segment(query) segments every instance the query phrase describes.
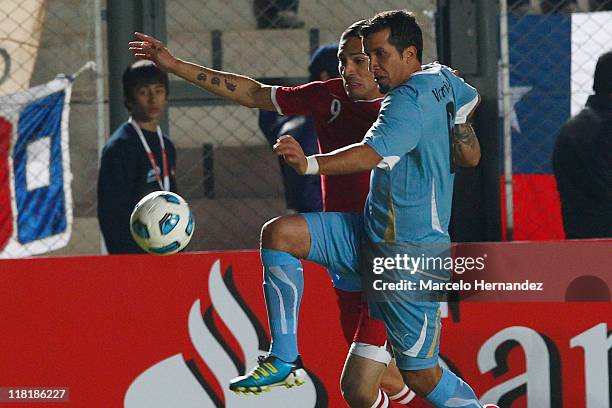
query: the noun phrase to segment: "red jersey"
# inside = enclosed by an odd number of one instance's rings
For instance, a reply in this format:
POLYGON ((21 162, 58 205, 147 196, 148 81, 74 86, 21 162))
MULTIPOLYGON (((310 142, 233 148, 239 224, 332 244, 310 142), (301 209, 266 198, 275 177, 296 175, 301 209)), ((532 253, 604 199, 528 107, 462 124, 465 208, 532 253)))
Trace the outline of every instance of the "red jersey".
MULTIPOLYGON (((380 108, 382 98, 370 101, 352 101, 346 94, 341 77, 322 82, 318 81, 295 87, 274 87, 272 91, 272 100, 279 114, 286 115, 305 115, 314 118, 320 151, 326 153, 351 144, 361 142, 364 136, 376 119, 380 108)), ((365 202, 369 189, 370 171, 347 175, 331 176, 322 176, 322 183, 324 211, 333 212, 363 212, 365 202)))

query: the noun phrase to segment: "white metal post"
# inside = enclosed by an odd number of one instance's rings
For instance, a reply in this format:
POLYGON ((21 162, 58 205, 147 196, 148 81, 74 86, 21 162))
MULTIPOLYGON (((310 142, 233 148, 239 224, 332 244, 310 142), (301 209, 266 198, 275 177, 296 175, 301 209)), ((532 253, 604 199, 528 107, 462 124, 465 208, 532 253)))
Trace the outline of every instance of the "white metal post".
MULTIPOLYGON (((95 35, 96 87, 97 115, 97 130, 98 152, 98 160, 100 157, 106 140, 105 117, 106 119, 104 99, 104 63, 102 51, 102 17, 103 19, 101 4, 101 0, 94 0, 94 25, 95 35)), ((102 235, 100 234, 100 249, 102 254, 106 254, 107 252, 102 235)))
POLYGON ((512 109, 509 68, 510 70, 509 55, 508 18, 508 10, 506 0, 500 0, 500 37, 501 59, 500 69, 501 83, 503 123, 504 174, 505 203, 506 211, 506 239, 511 242, 513 239, 514 224, 513 219, 513 187, 512 176, 513 172, 512 163, 512 138, 511 119, 512 109))

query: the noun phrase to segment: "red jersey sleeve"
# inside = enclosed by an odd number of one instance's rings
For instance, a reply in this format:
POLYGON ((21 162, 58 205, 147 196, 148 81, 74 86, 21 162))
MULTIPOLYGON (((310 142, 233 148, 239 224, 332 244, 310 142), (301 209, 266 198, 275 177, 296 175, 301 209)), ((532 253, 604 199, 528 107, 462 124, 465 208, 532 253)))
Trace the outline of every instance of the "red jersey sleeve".
POLYGON ((282 115, 312 115, 320 104, 321 98, 326 92, 323 82, 317 81, 294 87, 272 87, 272 100, 278 113, 282 115))

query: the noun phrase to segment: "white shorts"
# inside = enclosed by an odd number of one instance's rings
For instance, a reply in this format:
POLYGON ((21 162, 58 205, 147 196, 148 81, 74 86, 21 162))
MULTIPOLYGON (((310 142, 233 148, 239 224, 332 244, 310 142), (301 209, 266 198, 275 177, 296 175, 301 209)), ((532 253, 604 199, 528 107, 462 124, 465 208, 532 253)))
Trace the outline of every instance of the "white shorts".
POLYGON ((388 365, 392 358, 392 356, 387 346, 386 342, 382 346, 378 346, 370 344, 358 342, 353 342, 349 350, 349 354, 355 355, 379 362, 388 365))

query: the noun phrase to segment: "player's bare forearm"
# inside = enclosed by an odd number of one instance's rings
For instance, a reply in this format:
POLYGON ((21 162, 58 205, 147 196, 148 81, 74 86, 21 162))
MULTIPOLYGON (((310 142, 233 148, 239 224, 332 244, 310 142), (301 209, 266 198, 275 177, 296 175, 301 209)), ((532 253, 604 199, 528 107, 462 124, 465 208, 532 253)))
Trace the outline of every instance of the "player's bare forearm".
POLYGON ((453 150, 453 159, 455 164, 466 167, 473 167, 479 164, 481 155, 480 146, 474 130, 470 123, 467 122, 463 124, 458 124, 454 126, 453 150))
POLYGON ((263 84, 251 78, 236 74, 225 72, 215 70, 178 59, 170 72, 216 95, 250 108, 257 108, 276 111, 271 96, 271 87, 263 84))
POLYGON ((140 41, 133 41, 129 43, 129 50, 138 58, 153 61, 160 69, 178 76, 216 95, 250 108, 258 108, 275 111, 271 96, 271 87, 260 83, 252 78, 236 74, 214 70, 197 64, 181 60, 173 56, 161 41, 142 33, 133 34, 140 41))
POLYGON ((299 143, 291 135, 283 135, 277 141, 273 148, 277 155, 282 156, 286 163, 293 168, 300 175, 309 174, 338 175, 355 173, 373 169, 382 159, 370 146, 360 143, 350 145, 326 154, 322 154, 306 157, 299 143), (314 165, 314 172, 307 172, 307 170, 313 170, 314 165))
POLYGON ((319 173, 323 175, 338 175, 349 174, 372 170, 382 159, 374 149, 366 144, 359 143, 350 145, 326 154, 315 155, 319 165, 319 173))

